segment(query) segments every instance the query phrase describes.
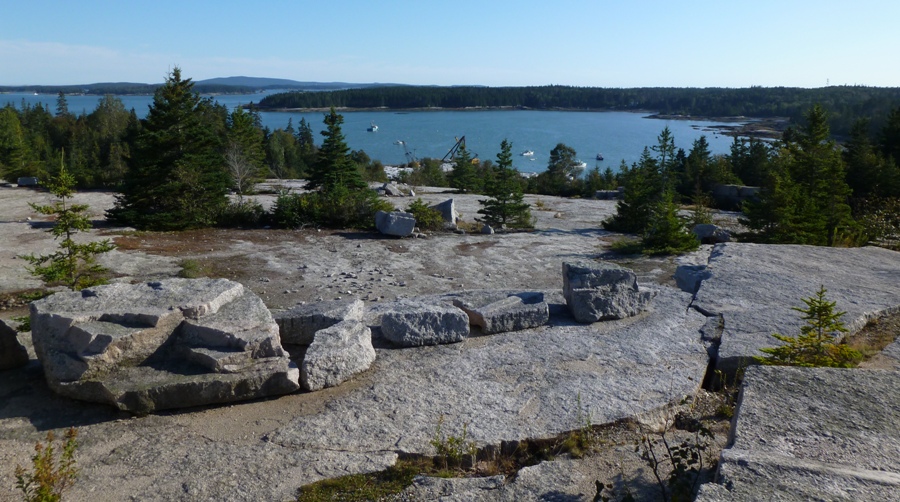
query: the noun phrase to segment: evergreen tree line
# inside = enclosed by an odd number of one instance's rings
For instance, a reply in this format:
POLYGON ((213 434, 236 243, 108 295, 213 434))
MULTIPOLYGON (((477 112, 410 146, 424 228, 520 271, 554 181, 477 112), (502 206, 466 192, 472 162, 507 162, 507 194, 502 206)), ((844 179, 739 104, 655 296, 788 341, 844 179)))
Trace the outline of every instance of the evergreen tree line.
POLYGON ((384 179, 383 166, 361 152, 346 152, 339 126, 333 114, 326 117, 325 140, 320 148, 316 146, 311 126, 302 120, 297 131, 289 121, 287 128, 272 131, 262 128, 257 113, 238 108, 231 111, 196 92, 190 79, 182 79, 180 68, 175 68, 162 87, 158 88, 146 119, 138 120, 133 110, 127 112, 117 97, 105 96, 93 112, 76 116, 68 111, 65 95, 59 94, 55 116, 40 105, 23 105, 20 110, 8 105, 0 110, 0 177, 14 181, 23 176, 35 176, 45 181, 62 171, 58 159, 79 188, 109 187, 120 192, 116 205, 108 214, 112 221, 142 229, 172 230, 260 220, 262 209, 258 204, 244 203, 243 195, 265 176, 311 178, 311 188, 321 188, 334 193, 332 180, 337 168, 327 175, 321 174, 324 165, 337 165, 342 170, 340 184, 355 192, 368 178, 384 179), (228 205, 228 191, 237 193, 240 203, 228 205))
MULTIPOLYGON (((20 107, 8 105, 0 109, 0 178, 15 182, 19 177, 30 176, 47 179, 59 169, 59 152, 64 152, 67 169, 80 189, 119 189, 125 181, 125 175, 129 166, 143 161, 136 157, 137 153, 154 155, 143 142, 150 136, 145 125, 158 121, 154 116, 139 120, 134 110, 127 110, 119 98, 111 95, 103 96, 92 112, 70 113, 65 94, 59 94, 55 114, 41 104, 31 105, 23 102, 20 107)), ((303 119, 296 128, 290 120, 284 129, 271 130, 261 127, 256 111, 236 110, 232 111, 208 98, 201 98, 192 86, 190 99, 191 114, 182 114, 181 118, 192 117, 194 131, 201 135, 211 134, 212 145, 229 174, 237 178, 236 189, 241 192, 251 181, 261 177, 294 178, 304 177, 317 157, 317 147, 312 126, 303 119)), ((351 158, 363 172, 366 179, 384 180, 383 167, 379 161, 373 161, 362 151, 352 151, 351 158)), ((158 94, 171 91, 172 82, 158 89, 158 94)))
MULTIPOLYGON (((702 207, 712 203, 711 192, 717 184, 744 183, 761 187, 758 198, 744 203, 742 221, 750 230, 741 239, 760 242, 823 245, 857 245, 888 240, 895 246, 900 230, 900 170, 896 161, 900 136, 900 108, 893 110, 879 134, 872 136, 868 119, 858 119, 845 146, 838 146, 829 130, 827 113, 822 106, 815 105, 807 111, 802 125, 788 129, 781 140, 769 145, 756 139, 744 140, 736 138, 728 155, 711 156, 704 136, 695 140, 689 153, 674 148, 674 141, 667 127, 660 135, 656 146, 645 148, 639 161, 620 170, 618 180, 624 187, 624 198, 618 203, 616 215, 605 223, 606 229, 643 236, 646 246, 655 249, 678 249, 682 231, 671 232, 677 225, 673 203, 692 203, 695 207, 694 215, 703 215, 702 207), (647 239, 661 228, 668 237, 658 242, 647 239)), ((694 216, 693 223, 708 222, 694 216)))
POLYGON ((721 88, 601 88, 558 86, 512 87, 481 87, 388 86, 323 92, 289 92, 265 96, 258 105, 261 109, 284 108, 326 108, 330 107, 403 109, 422 108, 514 107, 536 109, 606 110, 652 110, 662 114, 709 116, 789 117, 795 124, 801 121, 805 112, 816 103, 830 110, 829 126, 837 136, 847 136, 858 117, 869 117, 874 127, 882 128, 890 111, 900 103, 900 88, 884 88, 860 86, 833 86, 813 89, 781 87, 721 88))

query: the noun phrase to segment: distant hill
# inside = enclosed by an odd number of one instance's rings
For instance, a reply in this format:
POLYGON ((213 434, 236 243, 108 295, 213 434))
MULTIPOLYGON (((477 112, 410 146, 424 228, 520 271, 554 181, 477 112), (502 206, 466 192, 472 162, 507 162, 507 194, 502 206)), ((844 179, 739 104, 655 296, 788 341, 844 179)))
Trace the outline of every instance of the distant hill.
MULTIPOLYGON (((369 88, 387 86, 404 86, 401 84, 326 82, 304 82, 286 79, 239 76, 194 80, 196 91, 204 94, 213 93, 241 94, 273 89, 287 90, 329 91, 336 90, 369 88)), ((112 94, 117 95, 136 94, 141 95, 153 93, 162 83, 149 84, 145 83, 113 82, 67 85, 40 85, 0 86, 0 92, 37 92, 41 94, 56 94, 60 92, 67 94, 112 94)))

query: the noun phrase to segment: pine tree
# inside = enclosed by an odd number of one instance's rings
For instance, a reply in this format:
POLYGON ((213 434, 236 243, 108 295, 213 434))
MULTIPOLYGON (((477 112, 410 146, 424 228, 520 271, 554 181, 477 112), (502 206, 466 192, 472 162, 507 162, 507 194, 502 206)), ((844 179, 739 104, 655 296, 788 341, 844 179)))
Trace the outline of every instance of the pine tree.
POLYGON ((885 157, 893 160, 896 165, 900 165, 900 105, 896 108, 892 109, 881 131, 879 138, 879 145, 885 157))
POLYGON ((337 114, 333 106, 323 120, 327 129, 321 132, 325 139, 318 151, 316 163, 311 167, 306 186, 307 189, 315 189, 319 188, 327 192, 337 188, 349 190, 358 190, 367 186, 355 164, 350 157, 350 150, 346 143, 341 127, 343 116, 337 114))
POLYGON ((57 176, 44 184, 57 199, 53 204, 47 205, 30 204, 33 209, 42 214, 55 217, 54 226, 48 231, 57 239, 62 239, 59 243, 59 250, 48 255, 27 255, 21 256, 33 266, 28 270, 48 284, 62 284, 74 290, 105 283, 104 273, 106 269, 95 263, 95 256, 114 250, 115 246, 108 240, 80 244, 75 242, 74 236, 78 233, 90 230, 91 222, 86 213, 89 206, 80 204, 71 204, 70 201, 74 193, 75 179, 66 169, 63 160, 65 154, 60 154, 60 170, 57 176))
POLYGON ((464 192, 479 192, 479 179, 470 154, 466 148, 465 144, 461 144, 454 160, 454 167, 447 177, 451 187, 464 192))
POLYGON ((647 228, 642 238, 642 245, 646 254, 676 254, 696 250, 699 246, 699 241, 695 235, 685 229, 684 223, 678 214, 679 205, 674 201, 675 195, 674 191, 670 189, 665 191, 661 199, 651 213, 647 228))
POLYGON ((506 226, 512 228, 533 228, 533 221, 529 204, 524 202, 524 196, 522 190, 521 177, 512 165, 512 144, 505 139, 501 143, 501 150, 497 157, 497 164, 494 177, 486 188, 485 193, 491 198, 478 201, 483 207, 477 212, 483 215, 486 223, 493 226, 506 226))
POLYGON ((869 119, 861 118, 853 126, 850 133, 850 138, 846 145, 844 156, 847 167, 847 182, 851 189, 854 198, 881 197, 895 195, 900 197, 900 175, 895 165, 886 161, 876 150, 869 137, 869 119))
POLYGON ((657 160, 651 156, 649 149, 645 148, 639 161, 629 169, 620 171, 619 177, 624 187, 623 198, 617 202, 617 213, 603 223, 604 228, 608 230, 625 233, 643 234, 649 226, 651 217, 659 200, 662 188, 657 160))
POLYGON ((859 352, 843 344, 835 343, 837 337, 848 331, 840 319, 847 312, 835 312, 836 302, 829 302, 825 296, 827 291, 822 285, 814 296, 802 299, 807 308, 793 307, 792 309, 803 314, 802 318, 806 323, 801 329, 801 334, 797 337, 790 337, 775 333, 771 335, 785 344, 779 347, 759 349, 768 356, 755 357, 757 362, 767 365, 785 365, 809 367, 852 367, 863 357, 859 352))
POLYGON ((844 163, 834 141, 830 137, 826 112, 817 104, 806 115, 807 122, 804 128, 785 134, 784 144, 778 151, 770 167, 767 181, 758 201, 745 204, 746 219, 741 221, 756 233, 750 237, 769 242, 821 245, 835 245, 839 231, 855 227, 848 202, 850 190, 846 180, 844 163))
POLYGON ((657 168, 661 177, 663 186, 667 189, 675 183, 677 161, 673 135, 667 125, 661 132, 658 138, 658 143, 651 148, 657 155, 657 168))
POLYGON ((117 223, 134 226, 141 229, 176 230, 213 225, 227 201, 226 194, 229 184, 228 175, 224 172, 221 147, 224 130, 223 112, 197 94, 190 79, 181 79, 181 69, 175 67, 162 86, 157 91, 137 141, 137 153, 131 157, 122 190, 115 207, 108 212, 109 218, 117 223))
POLYGON ((11 106, 7 106, 0 109, 0 176, 14 183, 18 177, 32 176, 38 173, 30 159, 30 154, 24 130, 18 114, 15 108, 11 106))

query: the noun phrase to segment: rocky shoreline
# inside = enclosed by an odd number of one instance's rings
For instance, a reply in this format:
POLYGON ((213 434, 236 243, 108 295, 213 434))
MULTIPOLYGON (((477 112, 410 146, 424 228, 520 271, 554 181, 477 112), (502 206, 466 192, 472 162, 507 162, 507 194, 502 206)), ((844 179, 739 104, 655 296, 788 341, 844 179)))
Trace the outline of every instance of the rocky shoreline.
POLYGON ((671 114, 654 114, 647 117, 656 119, 669 120, 700 121, 729 122, 741 123, 737 125, 727 125, 705 126, 724 135, 735 137, 752 137, 779 140, 790 123, 790 119, 786 117, 759 118, 739 116, 735 117, 699 116, 671 114))

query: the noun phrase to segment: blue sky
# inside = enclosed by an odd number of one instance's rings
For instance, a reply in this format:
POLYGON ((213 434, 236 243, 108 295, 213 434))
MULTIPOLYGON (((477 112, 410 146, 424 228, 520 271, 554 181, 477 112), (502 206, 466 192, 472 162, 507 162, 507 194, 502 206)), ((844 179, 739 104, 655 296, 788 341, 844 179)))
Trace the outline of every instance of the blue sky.
POLYGON ((310 81, 379 82, 448 85, 474 84, 491 86, 552 84, 607 87, 672 86, 681 87, 818 86, 846 84, 900 87, 900 28, 900 3, 896 0, 767 0, 743 1, 467 0, 369 0, 269 1, 265 2, 137 0, 100 1, 0 0, 0 85, 71 84, 118 81, 158 83, 175 64, 194 80, 241 75, 310 81))

